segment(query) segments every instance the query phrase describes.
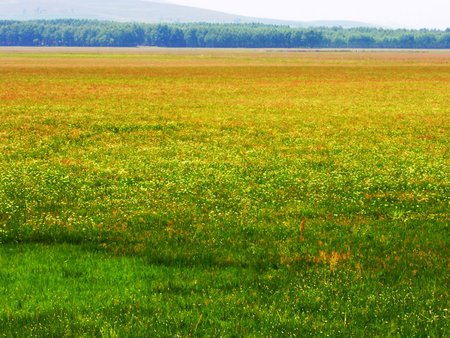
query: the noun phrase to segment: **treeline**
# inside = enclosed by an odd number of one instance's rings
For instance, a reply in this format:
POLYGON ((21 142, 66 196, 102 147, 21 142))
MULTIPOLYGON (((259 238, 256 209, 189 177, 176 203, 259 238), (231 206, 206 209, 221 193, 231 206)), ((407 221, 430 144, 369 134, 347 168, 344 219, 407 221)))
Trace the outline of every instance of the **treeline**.
POLYGON ((0 46, 63 46, 124 47, 147 46, 172 47, 252 48, 434 48, 450 49, 450 29, 442 30, 414 30, 398 29, 394 30, 374 28, 357 28, 345 29, 340 27, 298 28, 283 26, 256 24, 209 24, 205 23, 191 24, 158 24, 124 23, 88 20, 66 20, 10 21, 0 21, 0 46))

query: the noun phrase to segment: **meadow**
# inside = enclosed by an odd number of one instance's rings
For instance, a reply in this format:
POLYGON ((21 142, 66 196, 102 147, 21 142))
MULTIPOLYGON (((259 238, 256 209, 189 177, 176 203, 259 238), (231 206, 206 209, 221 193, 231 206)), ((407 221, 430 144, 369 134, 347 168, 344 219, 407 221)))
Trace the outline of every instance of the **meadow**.
POLYGON ((223 336, 450 337, 449 319, 450 121, 450 51, 333 51, 124 49, 38 49, 0 48, 0 337, 45 336, 125 337, 130 336, 223 336))

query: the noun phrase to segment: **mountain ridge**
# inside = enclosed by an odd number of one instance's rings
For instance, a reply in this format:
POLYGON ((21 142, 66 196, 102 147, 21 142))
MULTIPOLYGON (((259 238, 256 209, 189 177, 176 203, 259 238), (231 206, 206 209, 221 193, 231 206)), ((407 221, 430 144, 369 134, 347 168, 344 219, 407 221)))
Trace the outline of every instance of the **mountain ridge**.
POLYGON ((106 20, 122 22, 165 23, 189 23, 196 22, 219 23, 257 23, 294 26, 294 27, 333 26, 340 26, 345 28, 356 27, 374 27, 374 25, 362 22, 348 21, 332 21, 326 20, 305 22, 243 16, 205 9, 180 5, 166 1, 120 0, 98 0, 94 1, 84 0, 0 0, 0 20, 24 20, 57 19, 89 19, 106 20))

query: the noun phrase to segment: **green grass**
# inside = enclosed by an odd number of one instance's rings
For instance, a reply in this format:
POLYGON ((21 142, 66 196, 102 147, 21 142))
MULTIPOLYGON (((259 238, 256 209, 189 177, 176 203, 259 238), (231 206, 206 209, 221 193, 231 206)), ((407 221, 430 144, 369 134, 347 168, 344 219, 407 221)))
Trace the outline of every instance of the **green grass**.
POLYGON ((449 53, 301 53, 227 52, 203 50, 186 54, 149 52, 126 58, 96 52, 91 59, 85 54, 34 54, 0 56, 0 243, 0 335, 9 336, 376 336, 449 336, 449 241, 449 53))

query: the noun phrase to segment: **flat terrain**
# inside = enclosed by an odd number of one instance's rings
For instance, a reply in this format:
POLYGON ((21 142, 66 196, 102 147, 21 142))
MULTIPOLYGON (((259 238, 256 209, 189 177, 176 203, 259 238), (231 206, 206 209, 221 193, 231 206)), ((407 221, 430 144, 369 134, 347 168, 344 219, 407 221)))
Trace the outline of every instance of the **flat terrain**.
POLYGON ((450 103, 450 52, 296 52, 278 51, 126 49, 8 49, 0 49, 0 336, 298 336, 424 336, 449 337, 450 103))

